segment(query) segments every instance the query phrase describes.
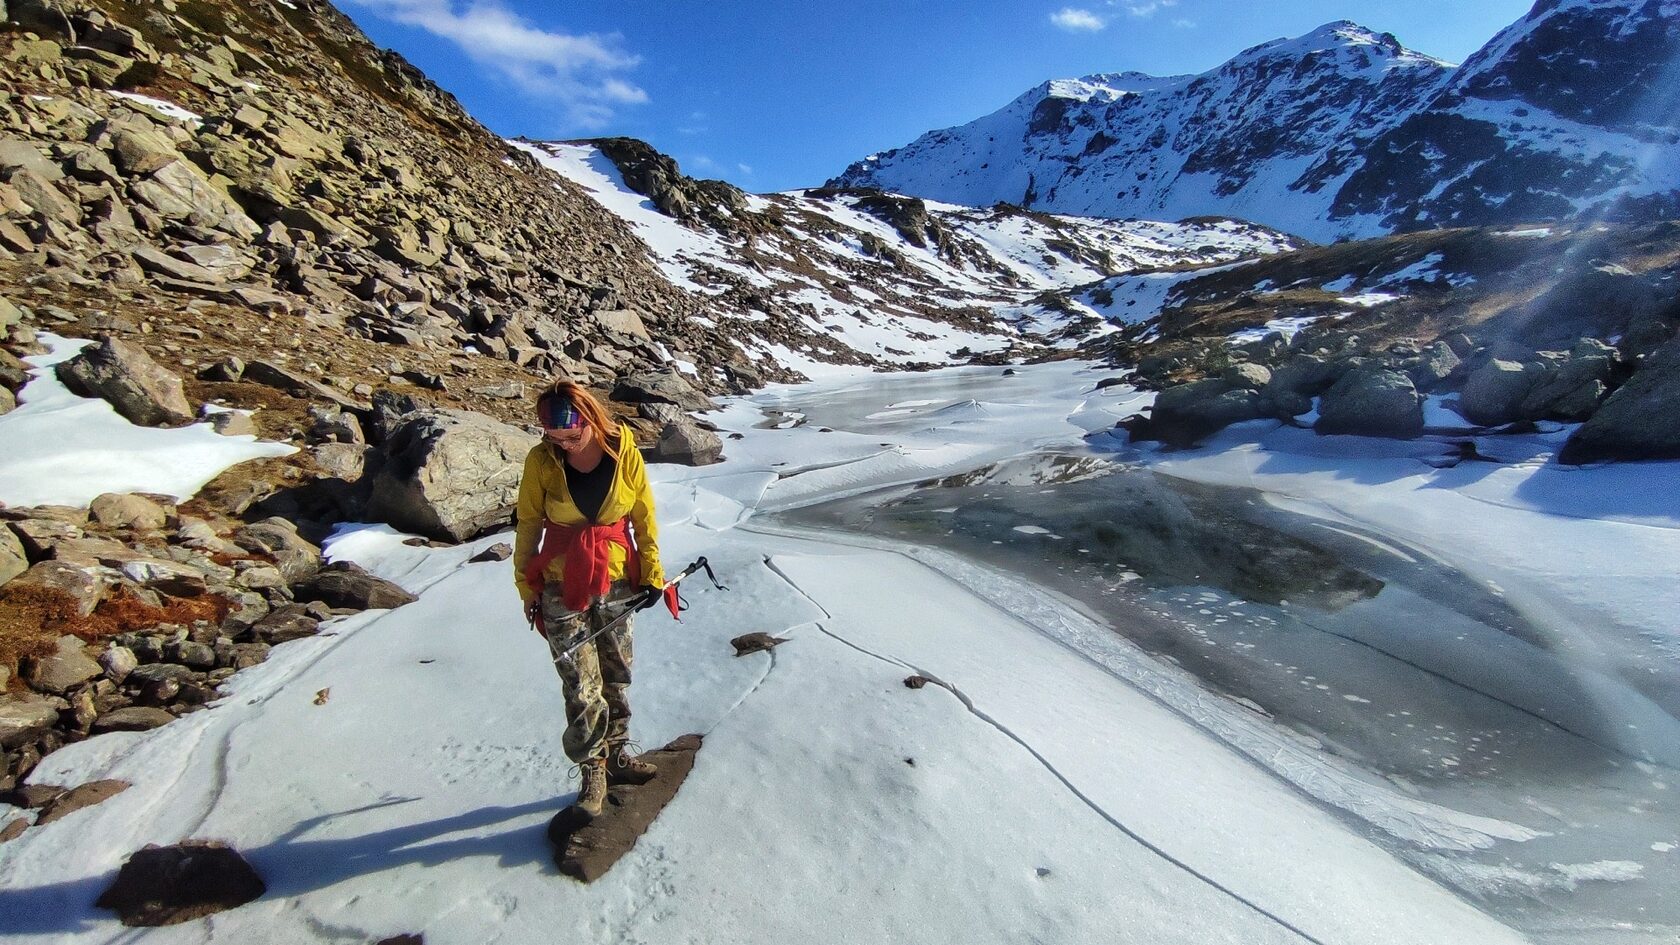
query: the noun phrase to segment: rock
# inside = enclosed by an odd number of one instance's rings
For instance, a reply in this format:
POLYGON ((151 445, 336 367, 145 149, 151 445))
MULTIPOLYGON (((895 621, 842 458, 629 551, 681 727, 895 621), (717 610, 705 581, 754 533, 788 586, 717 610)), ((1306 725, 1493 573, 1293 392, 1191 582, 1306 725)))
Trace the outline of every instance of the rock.
POLYGON ((112 644, 101 654, 98 661, 106 677, 119 684, 123 683, 127 678, 140 664, 137 656, 130 647, 112 644))
POLYGON ((1186 446, 1212 432, 1232 423, 1255 419, 1261 416, 1259 395, 1247 389, 1230 390, 1222 379, 1207 379, 1168 388, 1158 393, 1150 417, 1133 432, 1134 437, 1141 439, 1156 439, 1173 445, 1186 446))
POLYGON ((195 673, 186 666, 174 663, 154 662, 139 666, 132 670, 126 682, 130 685, 144 685, 164 681, 170 681, 178 683, 192 681, 195 673))
POLYGON ((195 597, 205 594, 208 590, 206 574, 198 569, 169 560, 142 558, 124 562, 120 568, 123 577, 137 585, 174 597, 195 597))
POLYGON ((419 599, 392 582, 373 575, 351 562, 333 562, 303 581, 292 585, 291 590, 297 602, 321 601, 332 607, 360 610, 375 609, 393 609, 419 599))
POLYGON ((10 390, 4 387, 0 387, 0 417, 16 409, 17 403, 15 396, 10 390))
POLYGON ((152 175, 168 165, 181 160, 182 156, 167 137, 149 127, 149 123, 133 119, 110 128, 109 148, 113 161, 126 177, 143 177, 152 175))
POLYGON ((1608 389, 1617 361, 1617 350, 1595 340, 1585 339, 1572 349, 1568 358, 1555 369, 1543 375, 1522 401, 1518 409, 1519 419, 1549 419, 1567 422, 1583 422, 1595 412, 1608 389))
POLYGON ((199 376, 205 380, 220 382, 236 382, 242 379, 245 368, 245 361, 235 356, 229 356, 205 368, 199 372, 199 376))
POLYGON ((57 377, 72 391, 82 396, 103 398, 112 404, 119 414, 136 424, 146 426, 183 425, 194 420, 194 413, 185 396, 181 377, 157 364, 142 348, 109 336, 100 344, 56 366, 57 377))
POLYGON ((1229 388, 1256 391, 1265 387, 1272 379, 1272 371, 1261 364, 1247 363, 1232 364, 1222 373, 1221 378, 1229 388))
POLYGON ((170 847, 148 846, 132 855, 120 870, 114 884, 98 898, 96 905, 117 912, 124 926, 161 926, 181 923, 231 909, 262 896, 267 886, 245 860, 231 847, 216 841, 187 841, 170 847))
POLYGON ((100 715, 94 722, 91 729, 93 734, 102 734, 110 732, 126 732, 147 731, 169 723, 176 717, 162 708, 147 706, 129 706, 100 715))
POLYGON ((257 640, 272 646, 316 635, 320 621, 296 605, 288 605, 272 612, 253 625, 252 631, 257 640))
POLYGON ((1617 460, 1661 459, 1680 457, 1680 338, 1676 338, 1650 356, 1626 382, 1605 400, 1594 415, 1571 436, 1558 457, 1558 462, 1576 464, 1610 459, 1617 460))
POLYGON ((56 642, 55 652, 46 656, 24 660, 20 668, 22 678, 34 689, 41 692, 61 695, 102 673, 102 667, 85 653, 82 642, 76 636, 62 635, 56 642))
POLYGON ((385 460, 375 479, 366 512, 369 519, 384 521, 404 530, 459 542, 506 523, 511 517, 526 454, 532 446, 531 434, 486 416, 464 411, 434 411, 413 414, 399 423, 383 446, 385 460))
POLYGON ((778 638, 763 632, 753 632, 736 637, 730 641, 736 652, 737 657, 772 649, 787 640, 783 638, 778 638))
POLYGON ((169 519, 170 512, 157 503, 140 495, 119 493, 107 493, 94 497, 89 506, 90 518, 101 525, 112 528, 129 528, 139 530, 153 530, 165 527, 169 519))
POLYGON ((590 313, 590 317, 603 329, 611 335, 626 336, 643 340, 652 339, 639 313, 633 309, 616 309, 614 310, 600 310, 590 313))
POLYGON ((311 424, 308 435, 310 442, 361 445, 367 442, 360 423, 355 414, 337 409, 312 406, 310 410, 311 424))
POLYGON ((21 542, 15 533, 10 529, 0 525, 0 586, 26 571, 29 566, 27 555, 21 542))
POLYGON ((1521 404, 1547 372, 1546 366, 1538 362, 1521 363, 1495 358, 1472 371, 1460 397, 1460 410, 1467 419, 1476 424, 1490 426, 1509 423, 1521 418, 1521 404))
POLYGON ((22 817, 9 820, 0 830, 0 843, 8 842, 22 836, 29 826, 29 822, 22 817))
POLYGON ((920 689, 926 686, 930 681, 928 678, 919 674, 914 674, 905 678, 903 682, 906 687, 912 689, 920 689))
POLYGON ((0 693, 0 748, 13 750, 33 742, 52 728, 59 719, 58 706, 64 703, 33 693, 14 695, 0 693))
POLYGON ((96 571, 71 565, 58 560, 48 560, 37 563, 5 585, 4 592, 8 596, 22 594, 62 601, 75 616, 85 617, 91 614, 106 594, 106 582, 96 571))
POLYGON ((210 414, 208 419, 212 429, 217 433, 224 436, 255 436, 259 432, 249 413, 242 410, 218 410, 210 414))
POLYGON ((360 404, 327 386, 266 361, 258 360, 247 365, 241 376, 244 380, 276 388, 303 399, 328 401, 344 409, 365 410, 368 405, 360 404))
POLYGON ((510 544, 499 542, 486 548, 470 558, 468 563, 478 563, 507 560, 511 556, 512 550, 510 544))
POLYGON ((233 536, 235 543, 249 551, 265 554, 274 559, 279 570, 288 582, 299 581, 319 569, 321 558, 320 549, 300 536, 293 525, 283 519, 271 518, 241 527, 233 536))
POLYGON ((1315 430, 1325 434, 1352 434, 1407 439, 1421 435, 1423 428, 1422 402, 1410 377, 1398 371, 1367 367, 1349 372, 1324 394, 1315 430))
POLYGON ((70 814, 103 802, 129 788, 130 783, 119 780, 99 780, 80 785, 61 794, 45 806, 36 821, 36 826, 42 826, 64 818, 70 814))
POLYGON ((144 271, 171 278, 209 285, 219 284, 222 280, 215 272, 190 262, 183 261, 149 246, 136 246, 131 251, 132 258, 139 264, 144 271))
POLYGON ((547 834, 554 849, 555 862, 561 873, 586 883, 594 881, 604 874, 628 851, 675 795, 692 769, 696 754, 703 744, 702 735, 691 734, 682 736, 661 748, 646 754, 646 759, 658 767, 658 775, 642 785, 614 785, 609 788, 608 801, 602 815, 588 820, 578 817, 568 807, 550 821, 547 834))
POLYGON ((1417 363, 1410 368, 1408 372, 1416 388, 1421 392, 1429 391, 1447 379, 1460 365, 1461 361, 1450 345, 1442 341, 1438 341, 1427 347, 1420 355, 1417 363))
POLYGON ((702 428, 687 419, 681 422, 667 423, 655 445, 645 453, 646 461, 652 463, 673 463, 691 466, 701 466, 720 462, 723 458, 721 441, 716 434, 702 428))
POLYGON ((689 411, 704 411, 716 409, 716 404, 696 387, 681 373, 674 371, 648 372, 622 378, 615 387, 610 396, 615 401, 635 403, 649 402, 674 404, 689 411))
POLYGON ((217 660, 214 648, 210 645, 189 640, 172 641, 165 646, 165 655, 171 662, 202 671, 215 668, 217 660))
POLYGON ((14 171, 25 170, 46 181, 57 181, 65 175, 58 163, 30 142, 10 137, 0 138, 0 177, 9 177, 14 171))

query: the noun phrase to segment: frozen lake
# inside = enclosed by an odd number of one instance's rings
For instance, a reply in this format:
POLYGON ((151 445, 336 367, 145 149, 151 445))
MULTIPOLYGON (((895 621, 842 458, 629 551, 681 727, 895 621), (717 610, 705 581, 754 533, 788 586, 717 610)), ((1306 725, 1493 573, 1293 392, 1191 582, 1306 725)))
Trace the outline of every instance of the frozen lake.
MULTIPOLYGON (((1060 444, 1038 441, 960 472, 887 485, 783 512, 782 520, 801 527, 853 531, 889 541, 937 547, 1061 594, 1147 653, 1191 672, 1207 688, 1249 708, 1252 724, 1280 729, 1344 771, 1430 804, 1529 828, 1523 841, 1482 844, 1421 843, 1381 825, 1363 825, 1387 849, 1541 941, 1671 941, 1680 924, 1680 901, 1662 891, 1679 887, 1676 715, 1680 715, 1680 668, 1669 636, 1584 610, 1575 599, 1548 594, 1544 581, 1502 583, 1464 570, 1404 535, 1349 519, 1253 476, 1241 487, 1169 474, 1160 454, 1092 452, 1073 437, 1060 444)), ((786 393, 769 406, 768 426, 804 425, 887 440, 960 429, 1023 405, 1010 379, 995 369, 873 379, 843 389, 786 393)), ((1612 597, 1630 569, 1621 559, 1585 556, 1580 569, 1612 597)))

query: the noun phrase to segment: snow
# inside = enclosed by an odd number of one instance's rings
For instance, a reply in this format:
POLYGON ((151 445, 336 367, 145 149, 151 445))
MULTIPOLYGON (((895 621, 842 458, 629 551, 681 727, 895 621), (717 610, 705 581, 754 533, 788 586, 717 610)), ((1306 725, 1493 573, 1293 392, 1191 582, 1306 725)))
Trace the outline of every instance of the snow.
POLYGON ((107 90, 107 94, 113 97, 136 103, 172 119, 190 124, 197 128, 204 121, 200 115, 168 101, 137 93, 112 90, 107 90))
POLYGON ((105 400, 76 397, 57 378, 51 366, 70 359, 90 342, 39 334, 51 353, 24 358, 33 368, 30 380, 19 394, 19 407, 0 417, 0 501, 13 505, 63 504, 85 507, 95 496, 108 492, 152 492, 187 498, 227 467, 255 458, 288 455, 296 450, 289 445, 258 441, 254 436, 220 436, 206 422, 170 429, 136 426, 119 415, 105 400))
MULTIPOLYGON (((1095 392, 1096 368, 1061 362, 1002 377, 990 367, 896 379, 841 377, 730 401, 710 419, 741 436, 720 466, 652 467, 668 563, 706 554, 731 590, 692 587, 683 623, 641 618, 632 735, 649 747, 691 730, 707 737, 684 789, 620 865, 588 888, 555 875, 541 833, 547 818, 570 797, 568 767, 557 748, 561 700, 543 644, 524 627, 506 563, 466 560, 505 534, 442 550, 409 546, 389 527, 344 527, 328 544, 329 557, 353 559, 421 595, 417 604, 330 621, 322 635, 277 646, 268 662, 239 674, 215 706, 151 733, 93 738, 48 756, 31 780, 64 783, 119 776, 135 786, 111 800, 0 846, 0 925, 12 942, 374 940, 417 931, 430 943, 566 941, 727 942, 994 941, 1204 943, 1519 943, 1523 938, 1398 861, 1313 798, 1331 797, 1446 849, 1524 841, 1531 829, 1425 804, 1339 771, 1241 705, 1220 698, 1091 621, 1067 600, 941 552, 776 526, 762 514, 853 490, 907 483, 1046 446, 1072 447, 1146 399, 1120 385, 1095 392), (263 899, 203 922, 158 930, 125 930, 91 903, 132 849, 189 837, 225 839, 242 851, 269 884, 263 899), (763 429, 766 411, 808 411, 814 404, 848 421, 763 429), (752 629, 789 638, 779 649, 736 659, 726 641, 752 629), (901 684, 912 672, 935 681, 920 691, 901 684)), ((1573 881, 1630 878, 1625 863, 1560 866, 1573 881)), ((1219 459, 1193 454, 1162 466, 1219 469, 1219 459)), ((109 455, 117 468, 134 460, 123 441, 109 455)))

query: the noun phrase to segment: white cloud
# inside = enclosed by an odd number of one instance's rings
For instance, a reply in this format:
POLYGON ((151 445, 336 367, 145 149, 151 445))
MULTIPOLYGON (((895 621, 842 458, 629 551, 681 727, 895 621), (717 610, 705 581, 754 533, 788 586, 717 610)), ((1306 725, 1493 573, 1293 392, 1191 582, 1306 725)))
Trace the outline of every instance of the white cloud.
POLYGON ((745 163, 737 163, 737 168, 740 173, 745 176, 751 176, 753 173, 753 167, 745 163))
POLYGON ((1093 32, 1102 30, 1107 24, 1101 17, 1085 9, 1066 7, 1050 15, 1051 22, 1059 28, 1071 32, 1093 32))
POLYGON ((641 58, 621 50, 618 36, 574 35, 545 30, 493 0, 351 0, 381 17, 421 29, 456 44, 470 59, 507 79, 529 94, 557 101, 565 108, 571 124, 590 129, 602 126, 612 117, 615 107, 647 102, 646 91, 617 75, 638 65, 641 58))
POLYGON ((1141 18, 1147 18, 1164 9, 1176 6, 1178 0, 1109 0, 1109 6, 1117 6, 1125 10, 1131 16, 1141 18))

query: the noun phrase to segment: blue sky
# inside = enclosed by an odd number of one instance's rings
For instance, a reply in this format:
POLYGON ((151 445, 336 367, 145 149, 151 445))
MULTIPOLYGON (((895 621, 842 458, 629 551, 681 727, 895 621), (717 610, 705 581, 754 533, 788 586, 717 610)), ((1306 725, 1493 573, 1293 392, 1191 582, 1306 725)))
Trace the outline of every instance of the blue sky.
POLYGON ((688 175, 721 178, 758 192, 817 185, 860 157, 906 143, 926 131, 978 119, 1045 79, 1130 70, 1163 75, 1206 71, 1247 47, 1345 18, 1391 34, 1412 49, 1458 63, 1529 9, 1532 0, 1082 0, 1040 3, 1035 0, 852 0, 844 3, 782 0, 338 0, 340 6, 380 45, 396 49, 459 99, 468 111, 498 134, 552 139, 615 135, 641 137, 677 159, 688 175))

